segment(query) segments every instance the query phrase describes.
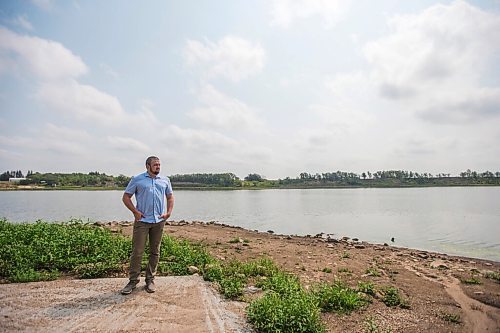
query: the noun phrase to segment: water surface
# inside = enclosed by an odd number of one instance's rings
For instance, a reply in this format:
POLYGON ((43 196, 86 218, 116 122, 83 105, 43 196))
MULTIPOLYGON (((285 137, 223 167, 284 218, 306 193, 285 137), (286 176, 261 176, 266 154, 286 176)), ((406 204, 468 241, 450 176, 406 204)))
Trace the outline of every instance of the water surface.
MULTIPOLYGON (((175 191, 175 204, 173 220, 185 220, 214 221, 261 231, 271 230, 283 234, 312 235, 323 232, 341 236, 357 237, 361 240, 378 243, 390 242, 391 237, 395 238, 395 245, 500 261, 500 187, 439 187, 432 188, 350 189, 302 189, 270 190, 204 191, 175 191)), ((51 221, 66 221, 73 217, 87 221, 132 220, 132 215, 121 203, 122 191, 0 191, 0 215, 14 222, 33 221, 40 219, 51 221)))

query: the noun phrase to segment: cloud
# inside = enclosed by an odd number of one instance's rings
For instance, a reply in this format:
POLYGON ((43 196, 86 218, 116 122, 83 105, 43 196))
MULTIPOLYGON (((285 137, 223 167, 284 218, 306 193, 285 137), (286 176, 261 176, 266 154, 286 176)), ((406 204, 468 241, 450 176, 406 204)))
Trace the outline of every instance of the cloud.
POLYGON ((500 88, 481 88, 472 90, 465 95, 461 94, 453 97, 445 96, 445 98, 441 98, 433 103, 430 103, 418 112, 419 117, 425 120, 436 123, 468 123, 497 116, 500 116, 500 88))
POLYGON ((184 51, 186 64, 191 67, 199 69, 206 77, 223 77, 235 82, 239 81, 248 77, 254 75, 262 70, 265 64, 266 52, 260 45, 235 36, 227 36, 215 43, 207 40, 205 43, 193 40, 187 40, 184 51))
POLYGON ((52 0, 31 0, 32 3, 39 8, 46 11, 51 11, 54 6, 54 1, 52 0))
POLYGON ((497 35, 500 30, 500 15, 485 12, 462 1, 456 1, 448 5, 435 5, 418 14, 395 16, 389 20, 389 26, 393 33, 389 35, 367 44, 363 52, 371 67, 370 77, 376 85, 381 97, 396 102, 411 102, 410 110, 417 113, 423 119, 430 121, 447 122, 467 121, 475 117, 480 119, 499 115, 498 92, 497 88, 483 86, 483 78, 497 65, 500 58, 500 46, 497 35))
POLYGON ((13 151, 20 151, 24 153, 31 152, 41 155, 40 152, 47 152, 59 154, 74 155, 78 155, 82 156, 90 152, 87 147, 92 138, 85 130, 70 128, 56 125, 51 123, 47 123, 40 129, 33 130, 30 136, 0 137, 0 142, 2 145, 15 148, 13 151))
POLYGON ((52 110, 56 111, 70 117, 73 117, 80 120, 85 120, 96 121, 98 125, 102 123, 108 126, 122 122, 124 115, 121 105, 117 98, 102 92, 91 86, 87 85, 83 85, 73 80, 69 80, 64 82, 59 82, 43 83, 40 87, 36 94, 36 99, 42 102, 52 110))
POLYGON ((21 15, 17 17, 11 20, 10 19, 10 23, 16 26, 18 26, 26 30, 33 30, 33 27, 30 21, 28 20, 27 15, 21 15))
POLYGON ((4 67, 4 63, 17 64, 17 69, 26 68, 38 78, 42 80, 56 80, 71 77, 75 78, 87 72, 87 67, 81 59, 63 46, 60 43, 35 37, 21 35, 4 28, 0 28, 0 52, 0 67, 4 67))
POLYGON ((231 130, 237 130, 254 128, 262 126, 262 122, 251 108, 237 99, 224 95, 209 84, 203 86, 199 95, 199 99, 204 106, 196 108, 188 114, 189 117, 205 125, 216 128, 231 130))
POLYGON ((325 28, 332 28, 338 21, 342 19, 344 15, 348 10, 350 6, 350 0, 273 0, 271 13, 272 17, 272 25, 287 28, 295 21, 297 20, 310 18, 314 16, 319 16, 322 18, 325 28))
POLYGON ((142 142, 135 139, 129 137, 113 136, 107 136, 107 140, 110 145, 110 148, 116 149, 124 151, 130 151, 132 150, 138 152, 146 153, 150 151, 150 147, 142 142))
POLYGON ((79 83, 76 79, 87 72, 88 68, 83 61, 60 43, 35 37, 23 36, 4 28, 0 28, 0 51, 7 51, 0 53, 0 72, 8 70, 8 64, 20 70, 25 67, 32 76, 38 81, 38 88, 34 96, 36 100, 41 102, 52 111, 58 112, 70 118, 93 121, 99 124, 111 125, 125 121, 125 114, 117 98, 101 91, 92 86, 79 83))

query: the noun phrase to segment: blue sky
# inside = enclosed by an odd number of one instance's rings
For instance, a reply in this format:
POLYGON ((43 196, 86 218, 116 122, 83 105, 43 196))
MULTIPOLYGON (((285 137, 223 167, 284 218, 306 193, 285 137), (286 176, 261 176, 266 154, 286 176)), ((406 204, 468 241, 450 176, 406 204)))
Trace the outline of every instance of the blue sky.
POLYGON ((142 172, 145 158, 150 155, 160 156, 165 174, 205 172, 233 172, 240 177, 254 172, 270 178, 296 177, 301 172, 320 173, 340 170, 356 172, 399 169, 423 172, 456 174, 469 168, 478 171, 500 171, 500 1, 349 1, 329 0, 207 1, 36 1, 0 1, 0 171, 19 169, 46 172, 101 172, 130 175, 142 172))

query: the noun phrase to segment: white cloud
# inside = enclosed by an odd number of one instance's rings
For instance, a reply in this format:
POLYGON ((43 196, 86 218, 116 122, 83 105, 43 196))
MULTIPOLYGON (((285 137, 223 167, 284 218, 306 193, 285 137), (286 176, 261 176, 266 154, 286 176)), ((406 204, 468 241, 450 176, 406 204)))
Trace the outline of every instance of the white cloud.
POLYGON ((195 68, 199 68, 203 74, 209 77, 224 77, 235 82, 246 78, 259 72, 263 69, 265 62, 266 52, 260 45, 235 36, 227 36, 215 43, 207 40, 205 43, 193 40, 187 40, 185 48, 185 60, 188 66, 195 68))
POLYGON ((295 20, 306 19, 315 16, 320 16, 323 20, 325 28, 332 28, 344 15, 348 10, 350 6, 350 0, 273 0, 272 3, 273 8, 271 12, 272 16, 272 24, 278 26, 286 28, 290 26, 295 20))
POLYGON ((146 153, 150 151, 150 147, 142 142, 138 140, 129 137, 113 136, 107 136, 107 140, 110 145, 110 148, 116 149, 124 151, 131 151, 131 150, 139 152, 146 153))
POLYGON ((0 51, 5 51, 0 54, 0 67, 4 67, 4 63, 18 63, 18 69, 26 68, 42 80, 53 80, 70 77, 77 77, 87 72, 87 67, 81 59, 63 46, 60 43, 35 37, 23 36, 4 28, 0 28, 0 51))
POLYGON ((382 97, 395 101, 411 101, 412 105, 411 110, 416 111, 426 120, 449 120, 454 123, 460 119, 469 120, 475 117, 482 118, 500 114, 498 89, 482 87, 482 79, 500 59, 500 44, 496 33, 500 30, 500 15, 485 12, 462 1, 456 1, 448 5, 435 5, 418 14, 399 16, 390 19, 389 26, 394 31, 390 35, 368 44, 365 49, 365 54, 372 67, 371 77, 376 84, 382 97))
POLYGON ((28 19, 27 15, 20 15, 10 21, 13 24, 17 26, 21 27, 26 30, 33 30, 33 27, 31 23, 28 19))
POLYGON ((112 126, 125 120, 123 118, 125 115, 117 98, 108 94, 102 92, 91 86, 80 84, 74 80, 68 80, 63 82, 58 82, 43 83, 40 87, 36 94, 36 99, 42 102, 52 110, 59 112, 69 117, 73 117, 80 120, 85 120, 96 121, 100 124, 106 126, 112 126))
POLYGON ((198 97, 200 101, 204 106, 196 108, 188 114, 191 118, 205 125, 212 127, 231 130, 229 129, 237 130, 254 128, 262 126, 262 122, 251 108, 237 99, 225 95, 220 92, 210 85, 204 85, 198 97))
POLYGON ((53 8, 54 4, 54 1, 52 0, 31 0, 32 3, 36 6, 43 10, 48 11, 49 11, 53 8))
POLYGON ((85 130, 70 128, 56 125, 51 123, 47 123, 42 128, 33 130, 29 136, 0 137, 0 141, 2 145, 16 148, 10 151, 20 151, 24 153, 29 152, 34 152, 38 155, 42 156, 41 152, 50 152, 58 154, 84 155, 90 152, 87 147, 92 138, 85 130))
POLYGON ((173 146, 191 150, 192 151, 202 152, 203 154, 218 153, 227 149, 232 149, 238 146, 238 141, 212 130, 199 130, 188 128, 182 128, 176 125, 168 125, 165 129, 165 142, 173 146))

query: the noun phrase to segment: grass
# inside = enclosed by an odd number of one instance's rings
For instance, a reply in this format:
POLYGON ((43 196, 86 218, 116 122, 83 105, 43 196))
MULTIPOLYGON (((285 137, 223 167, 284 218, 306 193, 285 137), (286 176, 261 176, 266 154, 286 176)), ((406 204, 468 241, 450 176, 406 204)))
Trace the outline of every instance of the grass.
POLYGON ((369 268, 364 272, 368 275, 375 277, 380 277, 381 275, 380 271, 376 268, 375 267, 371 267, 369 268))
POLYGON ((500 283, 500 272, 486 272, 485 274, 484 272, 484 277, 490 279, 492 279, 499 283, 500 283))
POLYGON ((0 219, 0 279, 9 282, 25 282, 57 279, 61 274, 73 274, 81 278, 93 278, 107 276, 122 270, 122 266, 128 261, 131 249, 131 241, 127 238, 114 235, 108 230, 88 225, 78 220, 72 220, 63 224, 48 223, 41 221, 31 224, 9 224, 5 219, 0 219))
POLYGON ((480 279, 474 276, 470 276, 472 277, 464 278, 460 279, 460 281, 464 284, 473 285, 477 285, 481 284, 481 283, 480 279))
POLYGON ((401 296, 399 290, 395 287, 388 286, 390 287, 381 288, 381 292, 383 296, 382 300, 384 304, 385 304, 390 307, 394 307, 398 306, 402 308, 406 309, 410 308, 409 302, 401 296))
POLYGON ((441 316, 441 318, 445 321, 457 324, 461 323, 461 318, 459 314, 446 313, 442 313, 441 316))

